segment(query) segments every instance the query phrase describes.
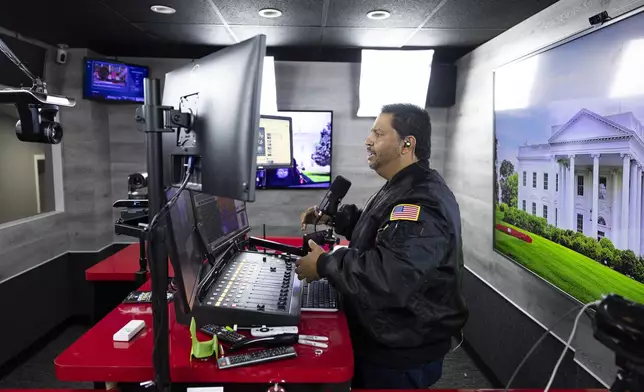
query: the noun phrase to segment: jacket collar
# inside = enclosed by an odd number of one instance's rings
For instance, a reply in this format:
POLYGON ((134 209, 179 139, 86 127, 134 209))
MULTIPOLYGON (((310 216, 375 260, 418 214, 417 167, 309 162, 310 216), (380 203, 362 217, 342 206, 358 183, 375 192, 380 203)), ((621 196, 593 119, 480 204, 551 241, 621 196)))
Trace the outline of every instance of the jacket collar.
POLYGON ((420 160, 404 168, 394 175, 392 179, 385 184, 385 187, 393 186, 401 182, 405 179, 409 177, 414 178, 425 173, 430 170, 428 160, 420 160))

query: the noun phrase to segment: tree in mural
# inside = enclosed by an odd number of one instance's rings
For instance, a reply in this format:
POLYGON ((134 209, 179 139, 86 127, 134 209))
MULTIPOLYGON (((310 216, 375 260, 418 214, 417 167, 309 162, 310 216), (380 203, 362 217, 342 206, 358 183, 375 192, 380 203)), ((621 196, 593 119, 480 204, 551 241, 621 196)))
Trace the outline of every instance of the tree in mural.
POLYGON ((501 190, 501 201, 516 208, 517 197, 518 195, 518 174, 514 172, 514 166, 511 162, 507 160, 503 160, 500 167, 499 171, 500 179, 499 181, 501 190))
POLYGON ((315 150, 311 157, 317 165, 322 166, 327 166, 331 164, 331 123, 327 123, 324 129, 320 132, 320 139, 315 145, 315 150))

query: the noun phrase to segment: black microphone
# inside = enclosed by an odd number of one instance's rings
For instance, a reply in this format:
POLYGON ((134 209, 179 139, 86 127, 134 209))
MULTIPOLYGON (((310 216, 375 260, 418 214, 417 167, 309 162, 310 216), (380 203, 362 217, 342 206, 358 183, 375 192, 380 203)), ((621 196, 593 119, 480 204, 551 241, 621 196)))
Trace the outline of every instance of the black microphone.
POLYGON ((325 214, 332 218, 336 215, 341 201, 348 191, 351 186, 351 182, 341 176, 337 176, 332 183, 329 190, 328 190, 320 204, 318 213, 320 217, 325 214))

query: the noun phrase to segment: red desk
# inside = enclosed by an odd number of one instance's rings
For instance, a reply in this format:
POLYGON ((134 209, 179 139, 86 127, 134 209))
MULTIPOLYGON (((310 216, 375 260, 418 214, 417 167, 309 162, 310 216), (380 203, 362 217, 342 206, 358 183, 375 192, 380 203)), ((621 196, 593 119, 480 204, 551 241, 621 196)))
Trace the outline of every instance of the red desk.
MULTIPOLYGON (((86 281, 130 281, 134 282, 136 278, 136 273, 139 269, 139 252, 140 248, 139 243, 133 243, 109 257, 99 262, 85 271, 86 281)), ((174 276, 174 272, 171 263, 168 262, 169 276, 174 276)))
MULTIPOLYGON (((170 374, 172 382, 249 383, 285 382, 290 383, 348 383, 353 376, 353 353, 345 316, 340 312, 328 314, 304 313, 299 327, 302 334, 329 336, 329 347, 320 355, 316 355, 313 347, 296 345, 298 358, 236 369, 219 370, 214 359, 203 361, 190 361, 190 334, 187 326, 176 323, 173 304, 169 306, 170 352, 170 374)), ((141 382, 153 379, 152 351, 153 343, 151 306, 127 305, 121 304, 55 359, 56 377, 64 381, 90 381, 141 382), (133 340, 127 343, 112 342, 112 335, 132 319, 140 319, 146 321, 146 328, 133 340)), ((149 289, 149 281, 141 289, 149 289)))
MULTIPOLYGON (((103 260, 86 270, 86 281, 135 281, 135 274, 139 269, 139 243, 133 243, 111 256, 103 260)), ((267 237, 267 240, 273 241, 292 246, 298 247, 302 246, 302 237, 267 237)), ((171 263, 169 263, 169 276, 174 276, 174 272, 171 263)), ((348 245, 348 241, 342 241, 341 244, 348 245)))

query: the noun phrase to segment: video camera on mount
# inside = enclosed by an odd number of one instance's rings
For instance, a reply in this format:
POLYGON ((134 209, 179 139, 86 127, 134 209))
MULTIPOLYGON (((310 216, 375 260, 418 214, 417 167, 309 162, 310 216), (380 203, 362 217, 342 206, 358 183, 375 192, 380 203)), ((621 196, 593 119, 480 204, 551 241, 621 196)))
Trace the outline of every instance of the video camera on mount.
POLYGON ((74 99, 62 96, 51 95, 47 93, 46 83, 30 72, 0 38, 0 52, 4 53, 8 58, 30 78, 33 84, 31 88, 8 89, 0 90, 0 104, 15 104, 19 115, 19 120, 16 124, 15 129, 16 135, 20 141, 27 142, 50 144, 59 144, 63 137, 63 127, 57 120, 59 106, 73 107, 77 104, 74 99))
POLYGON ((128 198, 118 200, 113 203, 113 208, 121 208, 120 217, 115 224, 115 233, 121 235, 126 235, 141 239, 145 238, 144 228, 148 222, 147 173, 137 173, 128 174, 128 198))
POLYGON ((147 173, 133 173, 128 176, 128 199, 148 199, 147 190, 147 173))
POLYGON ((15 127, 16 136, 23 142, 28 142, 50 144, 58 144, 62 141, 63 135, 63 127, 57 120, 57 116, 60 106, 73 107, 76 103, 74 99, 46 94, 45 82, 39 82, 40 85, 36 84, 30 89, 10 89, 0 90, 0 103, 13 103, 16 107, 19 115, 19 119, 15 127))

